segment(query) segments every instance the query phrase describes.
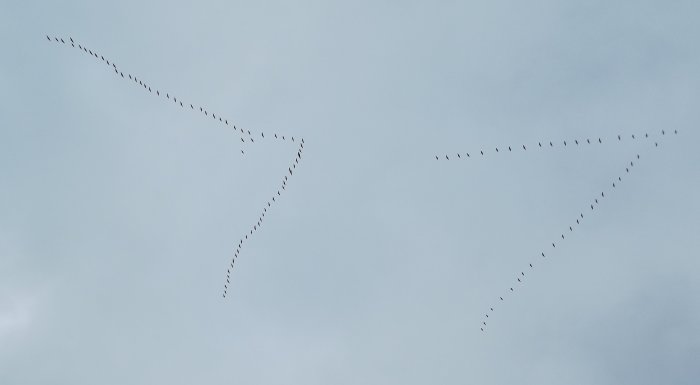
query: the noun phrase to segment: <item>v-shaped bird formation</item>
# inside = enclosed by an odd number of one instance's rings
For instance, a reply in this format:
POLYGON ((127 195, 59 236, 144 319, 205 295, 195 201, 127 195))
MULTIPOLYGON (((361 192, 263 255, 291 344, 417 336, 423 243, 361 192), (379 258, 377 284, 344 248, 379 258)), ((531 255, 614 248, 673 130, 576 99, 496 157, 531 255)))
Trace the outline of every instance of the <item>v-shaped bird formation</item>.
MULTIPOLYGON (((283 135, 276 133, 252 132, 236 126, 221 114, 216 113, 202 105, 178 97, 173 93, 154 86, 148 83, 141 77, 131 73, 123 71, 115 62, 80 43, 76 42, 71 36, 67 38, 53 37, 46 35, 46 39, 50 42, 74 48, 104 64, 117 78, 125 80, 142 90, 176 106, 181 110, 198 113, 203 117, 230 128, 239 136, 242 146, 255 143, 256 138, 260 141, 268 140, 295 143, 296 151, 295 156, 289 165, 281 181, 278 189, 271 197, 261 212, 257 220, 240 240, 234 253, 226 273, 226 280, 223 286, 222 297, 226 297, 230 285, 231 273, 235 261, 239 256, 244 243, 256 232, 260 229, 268 212, 279 199, 288 186, 289 181, 301 159, 304 146, 304 139, 288 135, 283 135)), ((241 147, 241 154, 245 156, 245 151, 241 147)))
MULTIPOLYGON (((637 153, 624 167, 624 171, 620 169, 620 174, 615 177, 607 189, 603 190, 589 202, 584 210, 579 211, 577 217, 572 219, 571 223, 550 242, 551 246, 546 247, 531 256, 522 269, 518 269, 514 274, 513 284, 505 289, 503 294, 494 299, 497 304, 505 301, 524 285, 528 276, 525 272, 531 270, 548 258, 552 257, 555 253, 557 246, 566 240, 568 235, 572 233, 582 224, 589 214, 594 214, 601 201, 612 194, 642 158, 637 153)), ((536 150, 542 150, 557 147, 566 147, 574 149, 579 146, 598 145, 611 142, 620 142, 627 138, 636 141, 643 140, 647 143, 653 142, 653 148, 659 148, 659 137, 664 137, 667 133, 664 129, 657 134, 632 134, 628 136, 618 135, 614 138, 605 140, 599 137, 594 139, 587 138, 579 140, 540 141, 534 145, 528 146, 524 144, 517 147, 505 146, 488 152, 481 149, 475 152, 455 153, 451 158, 449 154, 442 156, 436 156, 437 160, 443 159, 445 160, 466 159, 486 157, 487 152, 493 155, 518 151, 522 152, 536 150)), ((494 312, 498 305, 491 304, 482 319, 480 326, 482 332, 486 331, 487 322, 494 312)), ((674 130, 673 135, 678 134, 678 130, 674 130)))

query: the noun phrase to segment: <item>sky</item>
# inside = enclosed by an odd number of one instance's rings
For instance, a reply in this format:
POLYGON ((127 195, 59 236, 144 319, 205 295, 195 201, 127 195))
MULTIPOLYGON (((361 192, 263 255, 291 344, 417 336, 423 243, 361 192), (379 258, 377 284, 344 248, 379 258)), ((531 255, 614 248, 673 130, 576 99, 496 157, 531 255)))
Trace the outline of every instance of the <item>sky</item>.
POLYGON ((0 116, 0 383, 5 384, 513 384, 694 384, 700 376, 700 260, 698 99, 700 94, 698 1, 496 1, 482 2, 375 1, 127 2, 64 2, 5 1, 0 8, 0 102, 4 107, 0 116), (301 161, 261 227, 246 242, 232 270, 226 298, 221 297, 227 268, 238 244, 280 184, 296 154, 297 143, 259 139, 244 144, 232 129, 121 79, 101 61, 65 44, 47 41, 46 35, 74 39, 116 63, 121 70, 186 101, 203 106, 256 135, 276 133, 305 141, 301 161))

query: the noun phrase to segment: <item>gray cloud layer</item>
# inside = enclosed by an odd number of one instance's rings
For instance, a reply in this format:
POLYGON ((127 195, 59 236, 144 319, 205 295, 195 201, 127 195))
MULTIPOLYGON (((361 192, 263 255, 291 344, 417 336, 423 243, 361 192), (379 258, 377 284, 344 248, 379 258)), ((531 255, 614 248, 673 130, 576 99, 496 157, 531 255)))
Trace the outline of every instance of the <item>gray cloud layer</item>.
POLYGON ((0 266, 0 384, 227 384, 397 384, 452 383, 621 384, 695 383, 700 376, 700 285, 697 280, 700 221, 697 134, 700 55, 696 47, 699 5, 693 1, 543 2, 353 2, 349 4, 268 2, 176 5, 171 2, 56 3, 20 2, 5 5, 0 21, 4 48, 0 68, 0 266), (76 37, 150 83, 221 112, 242 127, 304 136, 307 143, 304 161, 286 193, 237 261, 229 298, 223 302, 219 291, 233 250, 284 173, 295 149, 278 144, 251 146, 241 158, 239 138, 217 125, 171 106, 119 79, 87 56, 46 41, 44 34, 76 37), (554 140, 647 132, 657 134, 662 129, 679 129, 679 135, 663 139, 658 150, 649 142, 631 140, 586 148, 501 154, 469 162, 435 161, 434 155, 554 140), (536 258, 619 173, 638 152, 641 156, 630 175, 544 263, 536 258), (538 262, 518 291, 497 307, 484 334, 478 330, 483 314, 532 259, 538 262))

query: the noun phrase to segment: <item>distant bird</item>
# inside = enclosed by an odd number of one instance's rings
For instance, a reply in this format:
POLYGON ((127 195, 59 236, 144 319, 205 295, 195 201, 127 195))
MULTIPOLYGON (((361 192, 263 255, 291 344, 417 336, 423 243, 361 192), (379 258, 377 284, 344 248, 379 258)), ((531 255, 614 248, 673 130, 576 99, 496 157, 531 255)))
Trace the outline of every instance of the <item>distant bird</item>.
POLYGON ((470 157, 470 154, 468 153, 466 153, 467 157, 470 157))
POLYGON ((46 36, 49 42, 50 40, 51 42, 51 39, 47 34, 46 36))
POLYGON ((484 153, 483 150, 481 150, 481 154, 483 157, 484 153))
POLYGON ((617 136, 619 141, 620 139, 621 141, 621 136, 620 135, 617 136))
POLYGON ((612 184, 615 189, 616 185, 613 181, 613 184, 612 184))
POLYGON ((524 272, 521 272, 521 275, 524 276, 524 272))
POLYGON ((555 245, 555 243, 552 243, 553 248, 557 247, 555 245))
POLYGON ((61 42, 65 44, 65 42, 61 37, 60 41, 61 39, 61 42))
POLYGON ((518 279, 517 277, 518 282, 522 282, 519 277, 518 279))
POLYGON ((594 208, 592 204, 590 207, 591 207, 591 210, 595 209, 594 208))
POLYGON ((498 148, 496 146, 496 152, 499 152, 498 148))
POLYGON ((462 159, 461 158, 461 157, 459 153, 457 153, 458 158, 462 159))
POLYGON ((580 224, 579 219, 576 220, 577 224, 580 224))
POLYGON ((525 144, 524 146, 523 144, 523 149, 526 150, 525 144))
POLYGON ((590 139, 586 139, 588 144, 590 144, 590 139))
POLYGON ((553 144, 550 140, 550 147, 554 146, 553 145, 553 144))
POLYGON ((660 131, 662 132, 662 135, 665 135, 665 130, 660 131))
POLYGON ((439 157, 437 155, 435 156, 436 160, 439 160, 439 157))
POLYGON ((632 139, 635 139, 635 135, 633 134, 631 135, 632 139))
POLYGON ((513 291, 513 288, 511 286, 510 290, 513 291))
POLYGON ((449 157, 447 155, 445 156, 448 161, 449 159, 449 157))
POLYGON ((597 198, 593 200, 596 202, 594 203, 598 204, 598 202, 597 198))
POLYGON ((503 298, 501 297, 499 297, 502 302, 503 300, 503 298))
POLYGON ((598 138, 598 142, 601 143, 602 143, 602 142, 601 138, 598 138))
POLYGON ((570 231, 573 231, 572 227, 570 225, 569 227, 570 231))
POLYGON ((542 146, 541 142, 538 142, 539 147, 543 147, 542 146))
POLYGON ((567 146, 567 144, 565 140, 563 142, 564 146, 567 146))
POLYGON ((508 146, 509 151, 512 151, 511 146, 508 146))
POLYGON ((562 239, 565 239, 563 234, 561 234, 562 239))
POLYGON ((626 172, 629 173, 629 168, 626 168, 626 172))
POLYGON ((601 196, 604 197, 605 197, 604 192, 601 192, 601 196))
POLYGON ((575 144, 578 145, 579 145, 579 144, 578 140, 575 140, 575 144))
POLYGON ((544 259, 545 255, 545 254, 542 252, 541 254, 544 259))
POLYGON ((533 266, 530 262, 529 266, 532 268, 533 266))

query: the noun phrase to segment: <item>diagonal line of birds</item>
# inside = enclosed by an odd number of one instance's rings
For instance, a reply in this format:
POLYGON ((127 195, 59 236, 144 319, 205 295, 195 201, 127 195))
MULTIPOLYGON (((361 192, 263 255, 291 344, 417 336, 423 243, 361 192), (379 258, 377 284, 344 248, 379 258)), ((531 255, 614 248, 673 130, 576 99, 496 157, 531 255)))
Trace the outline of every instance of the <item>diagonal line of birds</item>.
POLYGON ((280 184, 279 188, 266 203, 266 205, 261 212, 256 223, 250 228, 248 233, 244 235, 244 237, 240 239, 229 266, 226 275, 226 282, 224 286, 222 297, 226 298, 228 289, 230 284, 230 274, 234 267, 235 262, 239 255, 245 242, 256 232, 260 229, 270 208, 277 203, 282 194, 286 189, 288 182, 301 159, 304 141, 302 137, 294 160, 287 170, 288 174, 285 174, 280 184))
MULTIPOLYGON (((600 192, 588 205, 583 211, 580 211, 578 215, 564 231, 551 242, 551 246, 541 250, 539 254, 530 259, 526 267, 516 272, 513 285, 506 288, 505 293, 494 299, 497 303, 503 302, 510 296, 514 295, 516 290, 525 284, 527 275, 525 271, 534 270, 539 263, 544 261, 554 253, 558 244, 560 244, 566 240, 567 234, 573 233, 583 222, 586 217, 583 212, 591 211, 591 213, 595 212, 600 202, 611 195, 624 180, 623 175, 629 174, 640 159, 640 155, 636 154, 634 158, 625 165, 623 174, 622 171, 612 182, 607 189, 600 192)), ((487 326, 487 322, 491 317, 498 305, 491 304, 485 313, 480 325, 480 330, 485 333, 487 326)), ((654 141, 654 148, 659 148, 659 141, 654 141)), ((666 131, 661 129, 661 136, 666 136, 666 131)), ((679 134, 677 130, 674 130, 673 135, 679 134)), ((651 138, 648 134, 644 138, 651 138)))
MULTIPOLYGON (((229 119, 220 114, 215 113, 204 106, 188 101, 182 99, 169 92, 164 91, 149 84, 142 78, 138 77, 134 74, 124 72, 118 67, 114 61, 111 61, 103 55, 77 42, 71 36, 67 40, 57 37, 52 38, 46 34, 47 40, 62 45, 71 46, 103 63, 114 72, 115 76, 129 81, 145 92, 147 92, 172 103, 184 110, 188 110, 196 112, 207 119, 211 118, 215 121, 223 125, 233 127, 234 132, 238 134, 242 143, 255 143, 255 140, 269 140, 298 142, 293 136, 283 135, 276 133, 265 135, 264 132, 252 132, 229 123, 229 119)), ((243 149, 240 153, 244 154, 243 149)))
POLYGON ((438 155, 434 155, 436 160, 452 161, 457 160, 467 160, 485 158, 489 156, 522 152, 533 152, 551 149, 564 148, 572 150, 576 148, 587 148, 596 145, 601 145, 609 143, 622 143, 623 141, 630 140, 634 141, 639 140, 650 139, 649 133, 624 134, 619 134, 615 137, 607 138, 598 137, 594 138, 586 138, 580 139, 576 138, 572 140, 539 141, 533 144, 522 144, 518 146, 497 146, 491 150, 480 148, 479 150, 466 152, 457 152, 450 154, 438 155))
MULTIPOLYGON (((61 45, 70 46, 102 62, 115 73, 117 77, 131 82, 139 88, 164 100, 171 101, 182 110, 194 111, 207 118, 211 117, 214 121, 226 126, 233 127, 233 131, 239 135, 241 142, 245 145, 254 143, 259 134, 259 140, 267 140, 297 143, 296 153, 280 183, 278 190, 272 196, 260 213, 256 223, 252 225, 248 232, 240 239, 227 271, 222 296, 226 298, 230 284, 231 272, 245 242, 256 232, 261 228, 265 218, 272 206, 278 202, 282 194, 287 188, 289 181, 301 159, 304 146, 304 139, 291 136, 274 133, 266 135, 262 131, 253 133, 249 130, 238 128, 226 118, 200 105, 186 101, 147 83, 141 78, 128 72, 124 72, 111 60, 84 45, 77 42, 71 37, 67 39, 46 35, 47 40, 61 45)), ((245 151, 241 148, 241 154, 245 156, 245 151)))

